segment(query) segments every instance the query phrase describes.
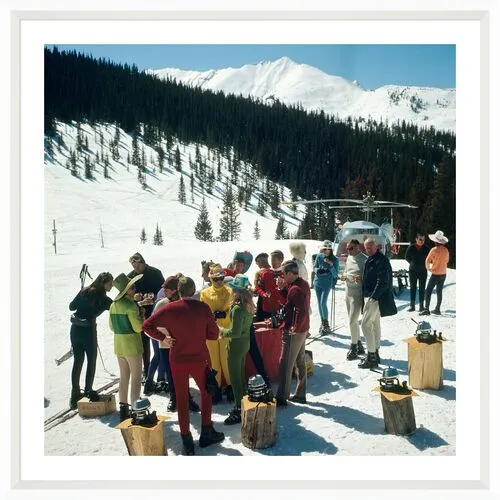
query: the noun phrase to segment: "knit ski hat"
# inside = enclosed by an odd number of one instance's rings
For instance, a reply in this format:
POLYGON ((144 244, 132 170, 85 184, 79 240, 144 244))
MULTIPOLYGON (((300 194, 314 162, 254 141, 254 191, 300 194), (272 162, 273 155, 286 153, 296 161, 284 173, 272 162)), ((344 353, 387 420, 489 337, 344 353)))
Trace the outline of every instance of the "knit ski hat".
POLYGON ((324 241, 320 249, 332 249, 332 242, 329 240, 324 240, 324 241))
POLYGON ((114 302, 122 298, 134 283, 141 279, 143 276, 143 274, 140 274, 131 279, 126 276, 125 274, 121 273, 115 278, 113 282, 113 286, 119 290, 119 294, 115 297, 114 302))

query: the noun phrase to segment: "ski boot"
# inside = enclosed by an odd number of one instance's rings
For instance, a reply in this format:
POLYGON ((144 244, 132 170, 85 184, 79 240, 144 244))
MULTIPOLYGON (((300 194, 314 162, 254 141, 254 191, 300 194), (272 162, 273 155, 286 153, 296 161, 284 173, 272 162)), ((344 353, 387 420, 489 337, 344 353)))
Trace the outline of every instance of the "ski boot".
POLYGON ((127 419, 130 418, 131 408, 130 404, 120 402, 119 404, 120 422, 122 422, 127 419))
POLYGON ((415 304, 416 303, 412 302, 411 301, 409 309, 406 311, 410 312, 414 312, 415 310, 415 304))
POLYGON ((151 379, 147 379, 144 384, 143 393, 146 396, 150 396, 155 393, 155 389, 156 387, 154 381, 151 379))
POLYGON ((353 360, 357 359, 358 353, 358 345, 356 344, 351 344, 351 346, 347 354, 347 360, 353 360))
POLYGON ((322 325, 320 328, 320 336, 328 335, 332 333, 330 329, 329 323, 327 319, 323 319, 322 321, 322 325))
POLYGON ((236 424, 241 423, 241 409, 239 408, 233 408, 229 414, 229 416, 224 420, 224 424, 227 425, 232 425, 236 424))
POLYGON ((376 353, 372 353, 368 352, 367 356, 358 364, 358 367, 364 369, 370 368, 374 368, 378 366, 377 358, 376 357, 376 353))
POLYGON ((95 391, 91 389, 89 390, 85 390, 84 393, 84 397, 88 398, 90 402, 96 402, 100 401, 100 399, 99 394, 95 391))
POLYGON ((224 440, 224 433, 218 432, 213 428, 213 424, 206 426, 202 424, 202 429, 201 434, 199 440, 199 446, 202 448, 218 443, 224 440))
POLYGON ((175 393, 171 393, 169 402, 167 406, 167 411, 172 412, 176 412, 177 410, 176 398, 176 394, 175 393))

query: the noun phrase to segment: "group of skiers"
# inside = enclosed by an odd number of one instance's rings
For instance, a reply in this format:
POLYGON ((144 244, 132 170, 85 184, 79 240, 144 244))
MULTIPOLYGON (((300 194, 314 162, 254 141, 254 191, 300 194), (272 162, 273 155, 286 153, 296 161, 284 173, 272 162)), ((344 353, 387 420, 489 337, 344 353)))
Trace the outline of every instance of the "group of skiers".
MULTIPOLYGON (((359 364, 359 368, 373 368, 380 362, 380 317, 397 313, 392 292, 392 270, 389 260, 381 253, 374 239, 368 238, 362 243, 354 239, 347 243, 348 256, 341 276, 338 258, 333 254, 331 241, 325 240, 313 261, 310 285, 305 264, 306 248, 302 242, 290 243, 291 259, 284 262, 284 254, 279 250, 260 253, 254 258, 258 268, 252 284, 246 274, 253 260, 251 252, 237 252, 227 268, 213 261, 201 261, 204 286, 197 291, 193 280, 179 273, 164 279, 161 271, 149 265, 139 252, 128 259, 134 269, 127 275, 122 273, 115 278, 108 272, 101 273, 89 286, 82 288, 71 302, 71 342, 74 355, 71 384, 70 408, 76 408, 78 400, 85 396, 94 402, 100 398, 92 387, 96 367, 97 345, 96 318, 109 309, 109 325, 114 334, 114 350, 120 370, 119 392, 120 420, 130 417, 132 403, 140 399, 142 383, 144 395, 166 392, 170 395, 167 411, 178 411, 184 454, 194 455, 193 441, 189 428, 189 411, 201 411, 189 391, 189 376, 193 378, 200 389, 202 428, 199 443, 201 447, 223 441, 224 434, 215 430, 211 421, 212 406, 225 398, 235 405, 223 423, 229 425, 241 423, 241 401, 247 390, 245 363, 247 352, 269 388, 270 383, 255 336, 254 321, 268 321, 270 327, 281 327, 283 332, 279 387, 276 396, 278 406, 286 406, 288 400, 304 404, 306 382, 304 348, 305 340, 309 335, 310 289, 314 288, 321 320, 320 335, 330 334, 328 299, 339 278, 347 284, 345 298, 352 341, 346 359, 352 360, 366 353, 360 339, 359 317, 368 352, 359 364), (209 367, 216 369, 219 390, 211 396, 206 390, 207 371, 209 367), (290 396, 290 381, 294 367, 299 373, 295 395, 290 396), (86 354, 87 364, 84 391, 80 391, 80 376, 86 354), (114 285, 119 294, 112 300, 106 295, 114 285)), ((432 288, 437 287, 438 305, 431 313, 439 314, 448 258, 445 235, 438 231, 428 237, 437 244, 431 251, 420 234, 408 249, 406 258, 410 264, 410 311, 414 311, 417 281, 419 286, 420 314, 428 314, 432 288), (424 294, 427 269, 432 274, 424 294)))

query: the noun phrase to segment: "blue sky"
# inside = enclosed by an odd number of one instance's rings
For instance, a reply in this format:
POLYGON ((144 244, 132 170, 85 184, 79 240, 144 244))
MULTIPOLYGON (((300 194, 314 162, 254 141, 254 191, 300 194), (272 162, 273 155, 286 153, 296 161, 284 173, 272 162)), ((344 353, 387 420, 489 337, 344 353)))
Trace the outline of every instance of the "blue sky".
POLYGON ((271 61, 286 56, 298 63, 307 64, 318 68, 328 74, 343 77, 349 80, 357 80, 363 88, 375 88, 388 84, 456 88, 456 45, 285 45, 97 45, 88 45, 58 45, 59 49, 75 50, 121 63, 135 64, 139 69, 158 69, 169 67, 200 71, 230 67, 238 68, 246 64, 255 64, 261 61, 271 61))

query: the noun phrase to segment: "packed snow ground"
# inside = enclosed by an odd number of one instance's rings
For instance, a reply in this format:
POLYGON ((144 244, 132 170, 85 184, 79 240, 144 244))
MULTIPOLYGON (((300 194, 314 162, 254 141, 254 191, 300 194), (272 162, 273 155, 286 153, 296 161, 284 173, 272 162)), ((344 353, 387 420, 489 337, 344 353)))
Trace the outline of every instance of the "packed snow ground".
MULTIPOLYGON (((194 239, 193 230, 201 197, 198 190, 194 204, 180 205, 177 200, 178 173, 169 169, 162 175, 153 172, 148 175, 148 192, 140 187, 132 167, 127 171, 122 162, 112 162, 111 180, 105 180, 99 171, 93 181, 74 178, 64 166, 67 149, 45 164, 45 309, 44 396, 50 401, 44 411, 46 419, 68 405, 72 359, 57 367, 54 361, 69 349, 69 303, 80 288, 79 271, 84 262, 94 278, 100 271, 109 271, 115 276, 130 271, 129 256, 138 250, 151 265, 160 269, 165 277, 180 271, 202 286, 200 260, 211 259, 225 265, 229 263, 235 251, 248 250, 254 254, 280 249, 289 257, 288 240, 273 240, 277 219, 261 217, 252 211, 241 211, 242 230, 241 241, 219 243, 201 242, 194 239), (164 246, 152 246, 152 232, 158 222, 163 231, 164 246), (57 255, 52 245, 52 225, 55 218, 57 229, 57 255), (258 218, 262 239, 252 239, 253 226, 258 218), (139 241, 140 229, 145 226, 149 240, 143 246, 139 241), (100 227, 103 231, 104 247, 101 247, 100 227)), ((350 341, 346 320, 343 285, 338 284, 335 295, 335 325, 341 326, 335 335, 311 342, 307 347, 313 351, 315 369, 308 381, 308 406, 291 405, 278 411, 278 440, 271 449, 252 451, 241 444, 239 426, 225 426, 221 424, 232 406, 226 403, 214 406, 213 417, 216 428, 225 432, 227 439, 220 445, 195 450, 198 455, 415 455, 456 455, 456 414, 455 331, 456 273, 449 269, 444 291, 443 316, 428 318, 432 326, 449 339, 443 346, 444 386, 440 391, 417 391, 419 395, 413 399, 418 430, 411 437, 397 437, 385 433, 379 394, 372 389, 378 385, 379 373, 358 369, 356 361, 345 360, 350 341)), ((128 455, 120 432, 114 428, 118 423, 118 413, 98 418, 82 418, 78 415, 45 433, 45 455, 128 455)), ((415 328, 412 317, 418 319, 418 315, 406 312, 409 293, 407 289, 396 301, 399 312, 396 316, 382 319, 381 363, 395 367, 400 371, 400 380, 407 380, 407 345, 403 340, 413 335, 415 328)), ((165 424, 165 437, 169 456, 180 454, 181 446, 176 415, 166 412, 167 397, 154 395, 149 398, 155 411, 170 417, 165 424)), ((118 376, 118 366, 113 351, 113 335, 108 327, 108 312, 98 318, 98 339, 105 367, 110 372, 118 376)), ((94 388, 98 388, 114 378, 106 372, 98 355, 94 388)), ((216 236, 219 197, 207 197, 216 236)), ((318 252, 320 241, 303 240, 307 246, 307 268, 311 270, 311 254, 318 252)), ((319 326, 316 297, 313 292, 311 331, 316 336, 319 326)), ((193 437, 197 438, 200 427, 200 414, 191 414, 193 437)), ((187 145, 182 151, 184 172, 188 172, 186 164, 189 151, 194 152, 194 146, 187 145)), ((130 150, 131 137, 122 135, 122 153, 130 150)), ((75 132, 68 126, 65 141, 71 147, 75 132)), ((85 128, 89 136, 89 150, 95 149, 94 132, 85 128)), ((393 270, 406 268, 406 261, 392 261, 393 270)), ((104 130, 106 140, 112 137, 114 127, 104 130)), ((256 268, 254 263, 247 274, 252 281, 256 268)), ((199 398, 195 386, 192 393, 199 398)))
MULTIPOLYGON (((445 286, 442 317, 429 317, 430 324, 449 339, 443 347, 444 387, 439 391, 417 391, 419 395, 413 399, 418 430, 408 438, 385 434, 380 397, 373 389, 380 375, 372 371, 359 369, 356 361, 347 361, 345 357, 350 342, 346 319, 343 287, 339 285, 336 290, 335 325, 342 325, 335 335, 308 343, 314 358, 314 373, 308 380, 307 396, 309 404, 305 406, 290 404, 286 409, 279 409, 277 418, 278 434, 276 445, 270 449, 252 451, 241 444, 239 426, 224 426, 222 422, 232 406, 224 402, 213 407, 213 418, 216 428, 225 432, 226 438, 222 445, 196 450, 198 455, 326 455, 455 455, 455 434, 455 271, 449 270, 445 286)), ((54 360, 69 348, 69 317, 68 304, 79 289, 78 273, 82 262, 86 262, 93 276, 106 269, 114 275, 129 271, 128 257, 136 250, 141 251, 149 263, 161 269, 165 276, 181 271, 192 277, 200 284, 200 260, 210 258, 228 264, 235 250, 249 250, 254 254, 279 248, 288 256, 288 241, 259 240, 213 244, 208 243, 184 244, 169 240, 164 247, 144 246, 121 242, 104 249, 85 246, 68 254, 46 255, 45 396, 51 403, 45 410, 45 419, 67 405, 70 391, 71 360, 57 367, 54 360)), ((49 455, 126 455, 127 451, 119 431, 113 428, 118 424, 118 412, 104 417, 82 418, 78 415, 45 433, 45 452, 49 455)), ((395 316, 382 319, 381 355, 383 364, 395 367, 400 371, 400 380, 407 380, 407 344, 403 341, 415 332, 415 324, 410 320, 419 316, 406 312, 409 291, 405 291, 396 302, 399 313, 395 316)), ((165 437, 169 455, 180 454, 181 446, 176 414, 166 412, 168 397, 154 395, 149 398, 156 413, 171 417, 165 422, 165 437)), ((98 318, 98 339, 105 366, 111 373, 118 374, 118 366, 113 351, 113 335, 108 327, 108 312, 98 318)), ((95 385, 96 389, 111 379, 98 358, 95 385)), ((312 294, 312 334, 316 335, 319 325, 316 297, 312 294)), ((197 438, 200 427, 200 414, 191 414, 193 436, 197 438)), ((306 241, 309 256, 318 250, 318 242, 306 241)), ((405 261, 392 261, 393 269, 405 268, 405 261)), ((198 400, 198 391, 194 385, 193 393, 198 400)), ((253 265, 248 274, 251 278, 255 269, 253 265)))

